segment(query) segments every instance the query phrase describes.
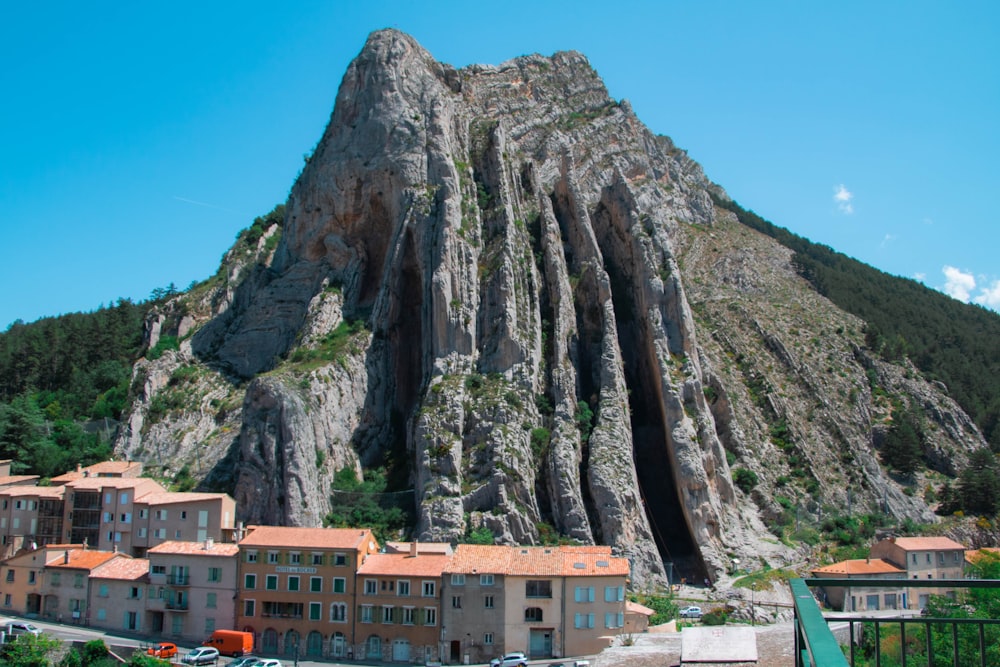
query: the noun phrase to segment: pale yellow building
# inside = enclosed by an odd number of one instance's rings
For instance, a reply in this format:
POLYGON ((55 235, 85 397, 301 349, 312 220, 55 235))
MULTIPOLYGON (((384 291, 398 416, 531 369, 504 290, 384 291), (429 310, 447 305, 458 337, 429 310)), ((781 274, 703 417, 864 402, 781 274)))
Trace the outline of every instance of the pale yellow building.
POLYGON ((150 633, 149 625, 145 622, 146 614, 149 561, 141 558, 114 558, 96 567, 90 573, 88 624, 92 627, 115 631, 122 631, 132 633, 150 633))

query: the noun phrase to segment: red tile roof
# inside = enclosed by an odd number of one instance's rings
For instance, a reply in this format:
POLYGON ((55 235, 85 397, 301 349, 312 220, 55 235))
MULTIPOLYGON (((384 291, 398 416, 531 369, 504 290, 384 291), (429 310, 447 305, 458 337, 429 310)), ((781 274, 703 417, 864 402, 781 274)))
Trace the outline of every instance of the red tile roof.
POLYGON ((1 489, 0 494, 8 497, 23 496, 30 496, 42 498, 63 498, 65 491, 65 487, 61 486, 26 486, 20 485, 1 489))
POLYGON ((62 568, 91 570, 114 558, 131 558, 122 553, 80 549, 69 550, 68 563, 66 557, 66 552, 60 553, 53 553, 49 547, 50 558, 46 564, 46 568, 62 568))
POLYGON ((100 490, 107 488, 123 489, 128 488, 136 488, 137 498, 143 494, 167 491, 161 485, 154 480, 147 478, 96 477, 91 476, 79 478, 68 482, 66 486, 73 489, 84 490, 100 490))
POLYGON ((437 554, 419 554, 415 557, 404 554, 377 553, 368 555, 358 569, 358 575, 379 576, 409 576, 432 577, 438 578, 447 567, 451 557, 447 555, 437 554))
POLYGON ((902 574, 906 572, 885 560, 878 558, 870 559, 855 559, 843 561, 812 570, 812 574, 859 575, 870 575, 896 573, 894 574, 902 574))
POLYGON ((451 563, 445 571, 451 573, 491 573, 512 576, 626 576, 630 573, 628 559, 612 557, 610 547, 519 547, 463 544, 457 547, 451 563))
POLYGON ((132 581, 143 579, 149 573, 149 560, 142 558, 115 558, 96 567, 91 572, 90 577, 93 578, 132 581))
POLYGON ((215 500, 229 498, 228 494, 220 493, 180 492, 174 492, 165 491, 148 493, 135 501, 139 504, 157 505, 186 503, 190 503, 215 500))
POLYGON ((36 482, 40 477, 36 475, 8 475, 6 476, 0 476, 0 487, 11 486, 18 486, 25 485, 33 487, 35 486, 27 483, 30 482, 36 482))
POLYGON ((231 557, 235 556, 239 550, 239 545, 230 543, 213 543, 209 549, 205 542, 181 541, 167 541, 148 549, 147 554, 172 554, 204 556, 231 557))
POLYGON ((238 543, 242 547, 314 548, 366 550, 368 540, 377 545, 373 535, 369 529, 280 527, 274 526, 249 526, 247 535, 238 543))
POLYGON ((941 536, 932 536, 930 537, 899 537, 895 538, 895 544, 905 551, 925 551, 948 550, 958 549, 964 551, 965 547, 959 543, 947 537, 941 536))

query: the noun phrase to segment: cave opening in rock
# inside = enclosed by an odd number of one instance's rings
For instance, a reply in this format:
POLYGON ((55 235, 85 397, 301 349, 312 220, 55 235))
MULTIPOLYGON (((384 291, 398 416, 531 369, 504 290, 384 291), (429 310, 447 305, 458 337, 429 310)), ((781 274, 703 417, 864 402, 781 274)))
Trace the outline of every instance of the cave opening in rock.
POLYGON ((706 574, 705 566, 685 515, 675 478, 676 470, 670 455, 669 435, 664 411, 661 384, 655 350, 645 318, 637 310, 634 279, 627 263, 636 262, 614 228, 623 229, 621 221, 612 221, 612 210, 600 204, 594 214, 594 222, 610 282, 624 372, 628 392, 633 442, 633 456, 639 489, 658 550, 672 582, 686 577, 689 581, 700 581, 706 574))

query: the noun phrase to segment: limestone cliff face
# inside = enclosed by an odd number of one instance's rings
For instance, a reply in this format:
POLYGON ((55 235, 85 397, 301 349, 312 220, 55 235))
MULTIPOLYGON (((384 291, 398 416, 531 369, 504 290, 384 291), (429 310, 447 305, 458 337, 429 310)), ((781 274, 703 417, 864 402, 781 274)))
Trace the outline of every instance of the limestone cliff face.
MULTIPOLYGON (((646 130, 626 102, 613 101, 583 55, 525 56, 496 67, 474 66, 459 71, 437 62, 410 37, 391 30, 374 33, 343 79, 329 125, 290 195, 279 243, 186 307, 193 333, 178 351, 242 399, 222 420, 234 432, 226 446, 203 453, 198 473, 221 481, 229 468, 243 520, 315 526, 330 508, 329 484, 336 469, 374 466, 403 451, 417 507, 416 539, 451 540, 484 525, 504 542, 537 543, 542 525, 574 540, 607 544, 634 562, 634 578, 641 586, 663 580, 665 560, 692 577, 730 570, 735 558, 778 562, 792 556, 763 526, 782 513, 776 495, 818 516, 827 503, 883 503, 895 514, 926 517, 928 508, 885 475, 875 454, 878 428, 888 412, 873 393, 873 374, 883 391, 920 402, 939 424, 934 447, 958 453, 983 443, 970 421, 939 390, 875 359, 864 351, 861 325, 818 296, 795 274, 787 250, 741 226, 712 200, 726 197, 684 152, 646 130), (732 482, 730 464, 755 471, 761 481, 749 496, 732 482)), ((192 409, 161 422, 162 432, 139 428, 119 441, 120 449, 138 456, 184 430, 203 435, 192 409)), ((138 393, 132 418, 141 420, 158 392, 153 385, 138 393)), ((190 462, 190 450, 172 454, 190 462)))

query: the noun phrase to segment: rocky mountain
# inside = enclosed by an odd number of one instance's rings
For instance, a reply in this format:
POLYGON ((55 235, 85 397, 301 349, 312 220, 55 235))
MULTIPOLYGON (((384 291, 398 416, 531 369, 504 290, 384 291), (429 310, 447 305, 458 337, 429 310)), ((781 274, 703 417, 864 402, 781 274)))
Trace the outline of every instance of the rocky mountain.
POLYGON ((336 472, 385 466, 415 508, 415 539, 453 540, 485 527, 506 543, 537 543, 548 535, 608 545, 633 561, 638 586, 663 582, 665 561, 685 577, 714 577, 740 562, 779 565, 797 556, 767 528, 826 513, 880 509, 898 517, 934 520, 915 482, 888 475, 878 455, 899 405, 921 414, 926 458, 947 471, 985 442, 973 423, 939 386, 926 382, 911 366, 886 363, 865 346, 864 323, 833 306, 796 273, 789 250, 737 221, 724 191, 666 137, 652 135, 625 101, 614 101, 583 55, 568 52, 458 70, 436 61, 409 36, 390 30, 374 33, 344 76, 329 124, 292 190, 282 216, 259 220, 228 253, 219 274, 156 311, 146 323, 150 350, 169 336, 180 344, 136 365, 127 420, 115 446, 121 454, 163 465, 168 474, 184 467, 207 487, 232 490, 244 521, 318 526, 334 504, 330 491, 336 472))

